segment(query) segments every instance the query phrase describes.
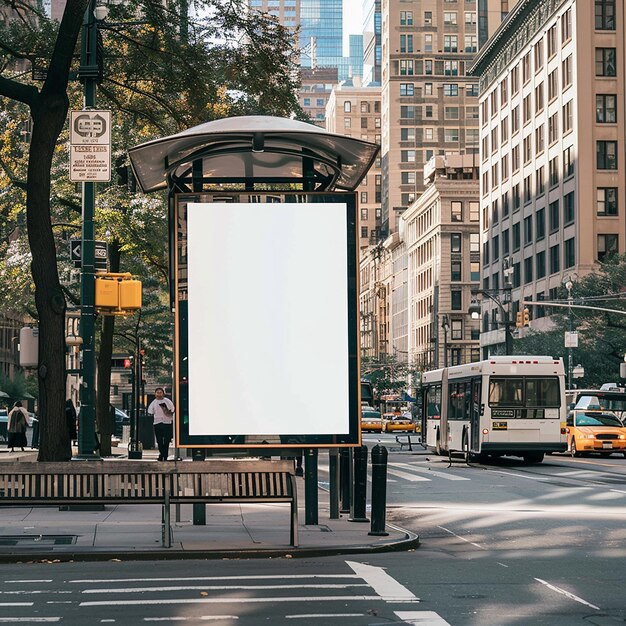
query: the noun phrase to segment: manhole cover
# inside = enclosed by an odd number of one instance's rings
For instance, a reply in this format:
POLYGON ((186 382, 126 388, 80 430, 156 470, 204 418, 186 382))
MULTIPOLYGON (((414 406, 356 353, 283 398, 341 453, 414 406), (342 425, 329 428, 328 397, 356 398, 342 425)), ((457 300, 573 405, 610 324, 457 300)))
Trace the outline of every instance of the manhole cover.
POLYGON ((2 535, 0 538, 0 546, 10 546, 33 547, 37 547, 41 545, 68 545, 76 543, 77 535, 2 535))

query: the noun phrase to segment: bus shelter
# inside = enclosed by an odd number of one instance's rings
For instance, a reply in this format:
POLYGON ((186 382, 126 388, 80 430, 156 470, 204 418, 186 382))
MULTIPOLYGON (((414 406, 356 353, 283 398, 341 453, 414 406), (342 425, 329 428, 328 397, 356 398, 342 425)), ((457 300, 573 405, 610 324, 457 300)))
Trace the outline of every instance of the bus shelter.
POLYGON ((337 135, 301 121, 264 116, 245 116, 212 121, 171 136, 141 144, 128 152, 137 181, 144 192, 169 190, 170 295, 175 314, 176 443, 178 447, 241 450, 330 447, 360 445, 360 411, 357 212, 355 190, 376 158, 379 147, 369 142, 337 135))

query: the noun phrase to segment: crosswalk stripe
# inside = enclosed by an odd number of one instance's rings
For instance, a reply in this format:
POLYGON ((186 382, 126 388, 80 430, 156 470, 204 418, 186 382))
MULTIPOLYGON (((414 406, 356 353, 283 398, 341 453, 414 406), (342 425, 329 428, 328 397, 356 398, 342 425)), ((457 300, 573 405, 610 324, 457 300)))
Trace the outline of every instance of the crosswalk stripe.
POLYGON ((345 589, 351 587, 366 587, 369 585, 362 583, 351 583, 347 584, 312 584, 290 585, 207 585, 199 586, 195 585, 183 586, 145 587, 84 589, 81 593, 86 594, 138 593, 161 592, 184 591, 195 590, 206 591, 227 590, 231 591, 240 590, 249 590, 254 591, 283 589, 345 589))
POLYGON ((405 463, 389 463, 390 466, 408 469, 415 472, 419 472, 453 481, 463 481, 470 480, 470 478, 464 477, 449 473, 441 472, 434 470, 430 470, 426 468, 417 467, 413 465, 405 463))
POLYGON ((406 623, 413 624, 419 626, 450 626, 450 624, 442 618, 435 612, 430 611, 394 611, 395 615, 401 619, 406 623))
MULTIPOLYGON (((259 603, 288 602, 321 602, 376 601, 381 601, 385 599, 377 595, 363 596, 327 596, 283 597, 267 597, 259 598, 239 597, 189 598, 165 599, 155 598, 136 600, 115 600, 115 606, 150 605, 209 604, 231 603, 236 604, 259 603)), ((78 606, 111 606, 111 599, 102 601, 93 601, 81 602, 78 606)))
POLYGON ((399 478, 403 478, 411 482, 429 482, 431 479, 421 476, 407 473, 396 469, 388 468, 388 474, 399 477, 399 478))

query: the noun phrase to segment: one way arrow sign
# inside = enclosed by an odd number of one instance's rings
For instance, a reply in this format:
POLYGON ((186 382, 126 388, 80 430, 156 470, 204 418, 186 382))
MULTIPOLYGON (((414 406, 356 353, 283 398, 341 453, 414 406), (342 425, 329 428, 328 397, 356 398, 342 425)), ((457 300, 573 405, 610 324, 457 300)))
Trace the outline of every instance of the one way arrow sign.
MULTIPOLYGON (((95 270, 107 270, 107 263, 108 255, 106 242, 102 241, 95 241, 95 270)), ((75 267, 81 267, 82 255, 82 240, 78 239, 72 239, 70 242, 70 258, 74 263, 75 267)))

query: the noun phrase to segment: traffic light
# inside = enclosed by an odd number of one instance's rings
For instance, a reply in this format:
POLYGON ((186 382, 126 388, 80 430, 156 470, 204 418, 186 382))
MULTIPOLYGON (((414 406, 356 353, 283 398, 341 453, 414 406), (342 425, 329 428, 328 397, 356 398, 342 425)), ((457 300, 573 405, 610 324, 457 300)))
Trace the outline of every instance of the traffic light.
POLYGON ((521 311, 518 311, 516 314, 516 326, 517 328, 521 328, 523 325, 523 315, 521 311))
POLYGON ((524 308, 523 313, 523 326, 529 326, 529 320, 530 322, 529 315, 529 310, 528 308, 524 308))
POLYGON ((128 369, 132 367, 132 359, 130 358, 125 358, 124 361, 124 368, 128 369))

